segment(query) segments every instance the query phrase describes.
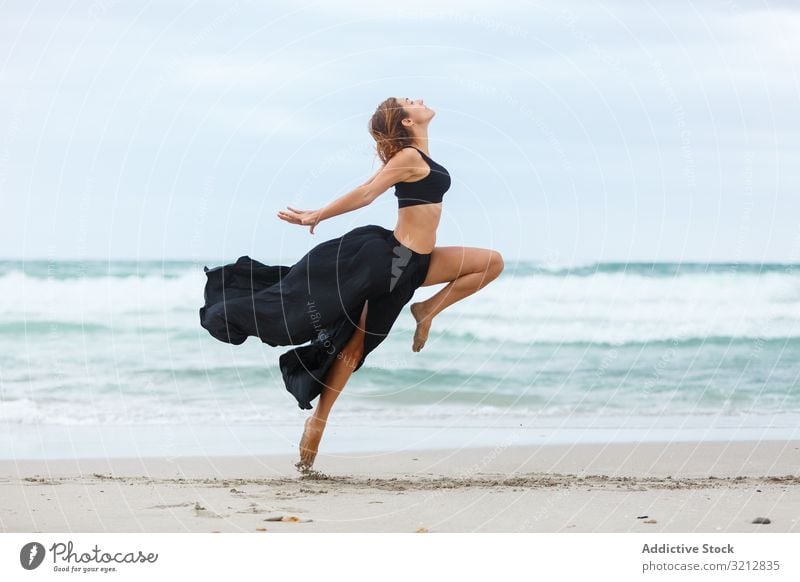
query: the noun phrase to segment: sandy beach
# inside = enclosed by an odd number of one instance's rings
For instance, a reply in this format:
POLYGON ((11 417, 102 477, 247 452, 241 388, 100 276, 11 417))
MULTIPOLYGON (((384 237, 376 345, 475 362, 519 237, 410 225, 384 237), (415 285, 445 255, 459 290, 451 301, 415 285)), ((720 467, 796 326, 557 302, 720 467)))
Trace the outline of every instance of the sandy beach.
POLYGON ((319 455, 313 472, 302 475, 294 467, 294 456, 139 458, 0 461, 0 531, 13 532, 800 532, 800 441, 776 441, 627 443, 496 447, 319 455), (770 523, 752 523, 755 518, 768 518, 770 523))

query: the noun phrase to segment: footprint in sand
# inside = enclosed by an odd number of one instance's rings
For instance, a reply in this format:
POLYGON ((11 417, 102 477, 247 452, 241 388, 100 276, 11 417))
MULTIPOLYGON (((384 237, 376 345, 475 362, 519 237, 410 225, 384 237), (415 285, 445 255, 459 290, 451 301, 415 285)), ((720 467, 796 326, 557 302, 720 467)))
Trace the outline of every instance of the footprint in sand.
POLYGON ((205 508, 205 507, 201 506, 199 502, 195 502, 194 511, 196 517, 218 518, 222 518, 223 516, 216 513, 205 508))
POLYGON ((265 513, 269 510, 259 508, 257 503, 250 503, 248 509, 244 510, 237 511, 236 513, 241 514, 256 514, 265 513))

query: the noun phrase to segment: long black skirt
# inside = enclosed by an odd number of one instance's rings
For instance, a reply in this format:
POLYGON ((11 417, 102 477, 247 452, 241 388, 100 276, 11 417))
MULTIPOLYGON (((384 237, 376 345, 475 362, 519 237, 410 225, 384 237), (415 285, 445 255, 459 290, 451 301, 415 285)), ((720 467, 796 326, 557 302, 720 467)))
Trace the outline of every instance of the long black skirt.
POLYGON ((311 401, 321 393, 327 372, 357 328, 365 302, 368 302, 363 355, 353 370, 359 370, 369 353, 385 339, 401 311, 424 281, 432 255, 418 253, 401 244, 390 230, 377 225, 366 225, 352 230, 340 237, 319 243, 293 266, 268 266, 247 256, 240 257, 235 263, 204 270, 207 276, 204 294, 205 304, 199 311, 201 324, 215 339, 237 345, 253 335, 270 346, 299 345, 280 356, 279 363, 286 388, 297 400, 300 409, 311 409, 311 401))

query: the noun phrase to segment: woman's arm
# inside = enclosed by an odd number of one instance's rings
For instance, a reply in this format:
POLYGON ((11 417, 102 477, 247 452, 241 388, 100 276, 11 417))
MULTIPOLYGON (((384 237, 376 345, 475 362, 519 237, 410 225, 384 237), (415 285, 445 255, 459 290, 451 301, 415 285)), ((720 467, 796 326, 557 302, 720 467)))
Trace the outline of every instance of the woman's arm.
POLYGON ((412 176, 414 168, 412 156, 417 155, 413 148, 406 148, 396 154, 369 180, 348 193, 338 198, 319 210, 298 210, 287 206, 289 211, 278 211, 278 217, 291 223, 309 226, 312 235, 315 226, 323 220, 361 208, 370 204, 391 186, 412 176))
POLYGON ((317 222, 361 208, 373 202, 369 197, 369 185, 365 183, 346 194, 338 198, 317 211, 317 222))

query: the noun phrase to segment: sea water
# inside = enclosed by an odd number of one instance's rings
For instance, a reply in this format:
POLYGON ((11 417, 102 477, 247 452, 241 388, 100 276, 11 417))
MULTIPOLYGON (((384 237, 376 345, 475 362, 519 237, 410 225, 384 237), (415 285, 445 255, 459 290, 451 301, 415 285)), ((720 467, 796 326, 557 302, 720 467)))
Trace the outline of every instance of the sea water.
MULTIPOLYGON (((345 451, 556 442, 800 438, 800 264, 611 263, 563 265, 507 261, 503 274, 477 293, 447 308, 434 320, 428 342, 420 353, 411 352, 414 320, 406 307, 391 333, 347 384, 330 415, 325 443, 327 451, 345 451)), ((0 278, 0 458, 251 454, 295 451, 303 418, 308 414, 285 389, 277 364, 279 355, 292 347, 269 347, 253 336, 238 347, 215 340, 198 322, 206 277, 202 266, 217 267, 220 261, 1 261, 0 278)), ((444 286, 419 288, 413 301, 425 300, 444 286)))

